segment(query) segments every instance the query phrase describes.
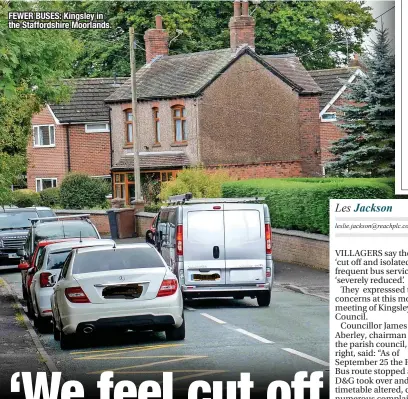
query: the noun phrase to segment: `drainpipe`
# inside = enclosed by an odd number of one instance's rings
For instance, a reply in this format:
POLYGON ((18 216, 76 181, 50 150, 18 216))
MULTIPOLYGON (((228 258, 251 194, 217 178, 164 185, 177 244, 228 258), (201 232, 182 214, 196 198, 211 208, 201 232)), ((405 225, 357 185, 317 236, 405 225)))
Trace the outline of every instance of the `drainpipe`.
POLYGON ((109 128, 110 148, 110 169, 111 181, 112 199, 114 198, 114 182, 112 170, 113 164, 113 151, 112 132, 112 116, 111 118, 112 109, 113 108, 109 107, 109 128))
POLYGON ((67 150, 67 164, 68 172, 72 171, 71 170, 71 166, 70 151, 70 143, 69 132, 69 128, 70 124, 67 124, 66 127, 66 132, 67 150))

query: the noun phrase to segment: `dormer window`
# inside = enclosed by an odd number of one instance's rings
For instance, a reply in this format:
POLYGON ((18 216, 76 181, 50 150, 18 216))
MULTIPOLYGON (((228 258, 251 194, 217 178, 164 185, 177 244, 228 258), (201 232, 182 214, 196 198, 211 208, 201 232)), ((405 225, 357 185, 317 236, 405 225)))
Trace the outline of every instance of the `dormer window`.
POLYGON ((186 111, 185 107, 181 106, 176 106, 172 108, 173 114, 174 136, 175 143, 176 142, 183 142, 187 141, 188 135, 187 128, 186 111))

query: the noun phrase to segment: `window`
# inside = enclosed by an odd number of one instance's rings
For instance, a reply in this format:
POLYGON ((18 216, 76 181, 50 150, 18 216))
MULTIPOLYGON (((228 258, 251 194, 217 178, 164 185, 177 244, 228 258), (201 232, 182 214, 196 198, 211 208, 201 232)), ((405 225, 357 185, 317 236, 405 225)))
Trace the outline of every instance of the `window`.
POLYGON ((134 144, 133 143, 133 128, 132 123, 133 119, 132 114, 132 110, 128 110, 130 109, 126 110, 125 111, 125 126, 126 130, 125 133, 126 141, 126 145, 134 144))
POLYGON ((57 178, 36 178, 36 191, 39 192, 44 190, 45 189, 49 188, 53 188, 57 186, 57 178))
POLYGON ((332 122, 337 120, 336 116, 336 112, 327 112, 321 116, 321 121, 324 122, 332 122))
POLYGON ((187 135, 188 137, 187 130, 186 111, 183 106, 177 106, 173 108, 174 136, 175 142, 183 142, 187 140, 187 135))
POLYGON ((86 124, 85 127, 85 132, 88 133, 94 133, 105 132, 109 132, 109 124, 105 123, 93 123, 89 124, 86 124))
POLYGON ((159 144, 161 139, 160 134, 160 127, 159 112, 158 108, 153 108, 153 120, 154 124, 155 142, 157 144, 159 144))
POLYGON ((41 125, 39 126, 33 126, 34 146, 35 147, 51 147, 55 146, 55 133, 54 126, 52 125, 41 125))

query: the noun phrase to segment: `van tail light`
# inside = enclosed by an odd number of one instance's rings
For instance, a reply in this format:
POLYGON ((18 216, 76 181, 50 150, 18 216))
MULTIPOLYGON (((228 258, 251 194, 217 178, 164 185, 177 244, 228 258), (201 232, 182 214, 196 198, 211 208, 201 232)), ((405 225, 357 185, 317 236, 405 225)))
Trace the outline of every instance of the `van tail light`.
POLYGON ((183 227, 182 225, 178 225, 177 227, 176 238, 176 249, 178 257, 183 255, 183 227))
POLYGON ((52 275, 51 273, 47 272, 42 272, 39 277, 40 285, 41 288, 50 287, 52 287, 52 285, 49 280, 49 279, 52 275))
POLYGON ((272 254, 272 235, 271 228, 270 224, 265 224, 265 234, 266 250, 266 254, 272 254))
POLYGON ((175 279, 164 279, 162 283, 157 295, 157 297, 161 297, 168 296, 175 294, 177 290, 178 286, 177 280, 175 279))
POLYGON ((268 279, 272 277, 272 274, 271 269, 272 268, 268 267, 266 269, 266 278, 268 278, 268 279))
POLYGON ((65 295, 68 300, 73 303, 90 303, 90 301, 87 296, 84 292, 81 287, 72 287, 70 288, 66 288, 65 291, 65 295))

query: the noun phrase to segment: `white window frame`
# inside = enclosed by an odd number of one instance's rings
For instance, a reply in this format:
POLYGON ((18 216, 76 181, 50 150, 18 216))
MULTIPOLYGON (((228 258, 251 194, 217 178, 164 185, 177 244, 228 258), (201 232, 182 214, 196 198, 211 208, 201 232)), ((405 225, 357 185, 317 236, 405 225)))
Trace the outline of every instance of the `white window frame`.
MULTIPOLYGON (((46 124, 48 125, 33 125, 33 147, 37 148, 48 147, 55 147, 55 125, 51 124, 46 124), (37 129, 39 133, 41 127, 48 127, 50 130, 51 126, 53 129, 53 133, 52 137, 53 139, 53 143, 48 145, 43 145, 36 143, 36 129, 37 129)), ((50 136, 50 144, 51 142, 51 134, 50 136)))
POLYGON ((324 123, 337 121, 337 117, 336 112, 327 112, 321 115, 321 122, 325 122, 324 123), (333 115, 336 117, 333 119, 324 119, 325 114, 326 115, 333 115))
POLYGON ((42 178, 36 178, 36 192, 40 192, 43 191, 43 180, 54 180, 56 185, 51 188, 57 187, 58 181, 59 180, 55 177, 44 177, 42 178), (40 185, 40 190, 38 190, 38 189, 40 185))
POLYGON ((110 129, 109 125, 108 123, 100 122, 95 122, 93 123, 89 123, 85 124, 85 133, 109 133, 110 129), (105 128, 93 129, 88 129, 93 125, 103 125, 101 124, 105 125, 105 128))

